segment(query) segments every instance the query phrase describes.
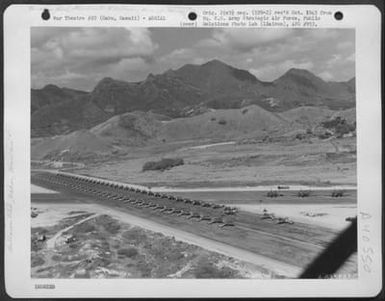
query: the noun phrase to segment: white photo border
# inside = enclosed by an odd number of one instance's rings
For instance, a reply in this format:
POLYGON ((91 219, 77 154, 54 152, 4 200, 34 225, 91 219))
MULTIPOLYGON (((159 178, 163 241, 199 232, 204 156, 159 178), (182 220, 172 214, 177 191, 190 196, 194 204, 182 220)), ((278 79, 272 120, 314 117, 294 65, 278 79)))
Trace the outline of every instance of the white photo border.
POLYGON ((211 5, 212 9, 232 8, 237 9, 267 8, 274 9, 288 8, 321 10, 327 8, 344 13, 344 20, 338 21, 332 18, 319 23, 319 28, 354 28, 356 33, 356 99, 357 121, 358 233, 358 262, 359 266, 358 279, 333 279, 311 280, 294 279, 286 280, 241 280, 235 279, 227 280, 140 279, 32 279, 30 271, 30 97, 31 82, 30 49, 30 28, 36 26, 110 26, 179 27, 190 11, 196 12, 199 17, 201 10, 210 6, 134 5, 12 5, 4 11, 4 190, 5 240, 4 244, 6 292, 14 298, 38 297, 42 298, 69 297, 260 297, 363 297, 375 296, 382 290, 382 274, 381 223, 382 219, 381 144, 382 139, 381 126, 381 13, 375 6, 369 5, 226 5, 217 6, 211 5), (98 14, 107 9, 110 15, 125 10, 133 11, 140 15, 150 13, 168 15, 168 21, 155 23, 148 21, 131 23, 127 21, 111 23, 104 21, 97 24, 84 22, 57 22, 53 20, 45 21, 41 19, 41 13, 47 7, 52 12, 74 14, 98 14), (54 284, 55 289, 35 290, 35 284, 54 284))

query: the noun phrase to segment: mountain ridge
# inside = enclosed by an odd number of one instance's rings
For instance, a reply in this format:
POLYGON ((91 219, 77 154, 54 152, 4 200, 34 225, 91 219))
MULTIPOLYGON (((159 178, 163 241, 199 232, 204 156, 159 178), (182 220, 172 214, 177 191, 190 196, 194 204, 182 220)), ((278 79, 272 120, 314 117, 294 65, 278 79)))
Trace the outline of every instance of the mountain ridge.
POLYGON ((136 111, 151 112, 168 116, 172 118, 192 116, 203 113, 211 109, 233 109, 240 108, 254 104, 268 111, 275 112, 282 112, 301 106, 323 106, 335 110, 352 108, 355 104, 355 79, 353 78, 346 82, 327 82, 305 69, 292 68, 272 82, 263 82, 246 70, 238 69, 223 62, 215 59, 200 65, 187 64, 177 69, 154 75, 150 73, 142 82, 128 82, 107 77, 99 81, 92 91, 88 92, 48 85, 41 89, 35 89, 31 90, 32 136, 47 136, 60 134, 83 128, 88 128, 100 123, 115 115, 136 111))

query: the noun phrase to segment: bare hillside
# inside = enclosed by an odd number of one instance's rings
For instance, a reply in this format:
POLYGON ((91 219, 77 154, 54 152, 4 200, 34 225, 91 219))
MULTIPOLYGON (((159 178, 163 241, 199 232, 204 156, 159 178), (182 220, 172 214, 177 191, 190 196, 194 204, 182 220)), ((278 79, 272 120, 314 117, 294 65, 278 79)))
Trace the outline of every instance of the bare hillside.
POLYGON ((240 138, 242 136, 261 136, 267 133, 281 133, 288 126, 288 122, 281 118, 279 114, 267 111, 255 105, 240 109, 216 110, 189 118, 183 118, 175 119, 169 122, 164 123, 160 135, 161 138, 167 141, 184 140, 208 138, 223 140, 240 138))
POLYGON ((259 140, 268 137, 276 137, 285 136, 293 140, 298 133, 303 133, 309 130, 313 131, 317 128, 323 129, 322 122, 333 119, 337 116, 346 119, 350 123, 355 122, 355 110, 335 111, 326 108, 312 107, 300 107, 282 113, 270 112, 256 105, 252 105, 238 109, 229 109, 211 110, 203 114, 194 116, 169 120, 164 116, 150 112, 144 112, 138 111, 115 116, 99 124, 88 130, 77 131, 66 135, 36 139, 32 145, 32 159, 58 159, 73 158, 78 159, 115 153, 130 147, 141 147, 186 141, 201 141, 206 140, 215 142, 230 141, 239 141, 245 138, 250 138, 259 140))
POLYGON ((31 155, 32 159, 39 160, 41 159, 70 160, 78 158, 91 157, 106 154, 113 150, 113 147, 104 139, 95 135, 88 130, 81 130, 65 135, 45 138, 31 146, 31 155))
POLYGON ((157 120, 163 118, 156 114, 141 112, 134 112, 115 116, 104 122, 90 129, 91 133, 109 142, 117 145, 136 146, 140 146, 145 144, 150 140, 156 138, 159 128, 162 124, 160 120, 157 120))

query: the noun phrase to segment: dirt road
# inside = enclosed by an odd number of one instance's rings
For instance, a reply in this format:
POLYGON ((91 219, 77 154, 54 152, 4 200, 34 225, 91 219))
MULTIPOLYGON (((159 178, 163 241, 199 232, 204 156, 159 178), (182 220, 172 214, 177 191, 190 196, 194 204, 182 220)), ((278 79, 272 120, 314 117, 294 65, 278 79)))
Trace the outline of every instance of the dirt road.
POLYGON ((83 223, 100 215, 99 212, 98 214, 94 214, 83 219, 63 229, 59 231, 52 237, 48 240, 47 241, 46 245, 47 249, 54 249, 55 247, 56 242, 59 237, 63 235, 62 234, 70 230, 74 227, 83 223))

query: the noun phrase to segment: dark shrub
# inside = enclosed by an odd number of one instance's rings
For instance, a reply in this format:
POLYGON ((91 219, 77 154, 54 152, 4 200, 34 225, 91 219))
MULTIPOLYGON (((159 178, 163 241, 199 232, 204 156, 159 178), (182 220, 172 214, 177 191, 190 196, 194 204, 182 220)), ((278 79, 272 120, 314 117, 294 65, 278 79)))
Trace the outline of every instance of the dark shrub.
POLYGON ((274 140, 272 138, 267 135, 263 137, 262 142, 271 142, 274 140))
POLYGON ((333 135, 329 132, 324 132, 326 133, 322 133, 317 136, 321 139, 327 139, 331 137, 333 135))
POLYGON ((271 198, 280 196, 281 195, 277 192, 279 191, 274 191, 270 190, 272 191, 267 192, 267 197, 270 197, 271 198))
POLYGON ((125 231, 122 235, 126 240, 132 244, 139 244, 144 241, 145 241, 147 237, 143 230, 139 228, 132 228, 132 229, 125 231))
POLYGON ((343 197, 344 195, 344 191, 342 190, 335 190, 333 191, 331 196, 334 197, 343 197))
POLYGON ((116 234, 118 233, 120 229, 120 225, 118 221, 111 217, 107 215, 103 215, 96 218, 95 223, 97 225, 99 225, 103 227, 105 231, 111 234, 116 234))
POLYGON ((136 264, 137 269, 141 272, 141 277, 144 278, 149 278, 151 277, 152 269, 152 265, 147 262, 146 260, 142 259, 140 259, 136 264))
POLYGON ((88 222, 89 223, 85 222, 87 223, 82 223, 76 226, 76 232, 79 233, 86 233, 91 232, 97 229, 95 227, 92 223, 88 222))
POLYGON ((163 171, 178 166, 183 165, 184 163, 183 159, 179 158, 166 158, 159 161, 152 161, 146 162, 143 166, 142 171, 154 170, 158 170, 163 171))
POLYGON ((210 279, 227 278, 234 278, 235 275, 236 277, 236 272, 230 268, 226 267, 219 268, 217 267, 212 263, 208 260, 202 258, 202 259, 198 261, 197 265, 195 268, 194 273, 196 278, 210 279))
POLYGON ((222 125, 226 125, 227 123, 227 121, 223 119, 222 119, 218 121, 218 124, 222 125))
POLYGON ((212 262, 211 262, 206 258, 201 258, 197 263, 196 268, 195 266, 194 273, 196 278, 215 278, 217 272, 217 268, 214 266, 212 262))
POLYGON ((182 260, 180 259, 184 258, 184 254, 181 252, 177 250, 171 251, 169 250, 166 255, 167 260, 171 261, 169 262, 174 262, 178 260, 182 260))
POLYGON ((119 119, 118 124, 119 126, 127 129, 131 129, 134 128, 135 121, 135 117, 131 115, 121 115, 119 119))
POLYGON ((356 130, 356 123, 349 124, 345 119, 339 116, 337 116, 337 117, 331 120, 325 121, 320 124, 325 128, 334 130, 336 137, 341 137, 345 134, 347 134, 356 130))
POLYGON ((321 123, 323 127, 330 129, 332 129, 336 127, 336 126, 340 124, 344 124, 346 121, 339 116, 337 116, 337 117, 331 120, 325 121, 321 123))
POLYGON ((32 255, 31 263, 31 267, 35 267, 43 265, 45 262, 43 258, 38 256, 37 257, 33 256, 32 255))
POLYGON ((344 123, 336 126, 335 130, 338 137, 342 137, 345 134, 347 134, 354 131, 355 129, 355 124, 352 124, 344 123))
POLYGON ((137 249, 133 247, 129 247, 131 248, 126 248, 118 250, 118 255, 126 256, 127 257, 132 258, 130 257, 135 257, 138 253, 137 249))
POLYGON ((310 195, 310 191, 308 190, 303 191, 305 190, 299 190, 297 196, 300 197, 309 197, 310 195))

